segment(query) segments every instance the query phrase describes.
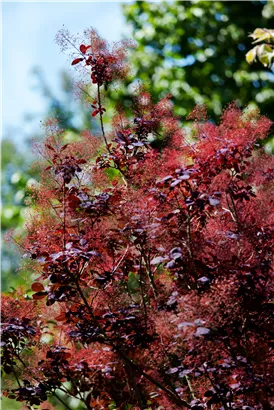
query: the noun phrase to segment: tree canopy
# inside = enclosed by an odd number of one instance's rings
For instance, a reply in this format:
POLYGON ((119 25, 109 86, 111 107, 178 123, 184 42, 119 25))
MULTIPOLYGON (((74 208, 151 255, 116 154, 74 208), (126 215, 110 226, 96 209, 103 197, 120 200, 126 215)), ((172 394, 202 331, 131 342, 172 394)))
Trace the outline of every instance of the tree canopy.
POLYGON ((188 114, 196 104, 203 103, 207 105, 211 117, 216 120, 225 105, 236 99, 242 108, 248 104, 259 106, 262 112, 274 119, 272 107, 274 99, 274 91, 273 87, 274 75, 257 63, 250 67, 245 59, 245 55, 251 47, 251 39, 247 36, 258 27, 273 28, 273 2, 253 1, 244 2, 230 1, 188 1, 154 2, 136 1, 132 4, 123 6, 127 22, 131 24, 133 35, 137 42, 136 49, 132 55, 131 62, 134 67, 133 73, 135 80, 139 79, 148 86, 153 96, 162 96, 168 91, 172 94, 177 114, 184 116, 188 114))

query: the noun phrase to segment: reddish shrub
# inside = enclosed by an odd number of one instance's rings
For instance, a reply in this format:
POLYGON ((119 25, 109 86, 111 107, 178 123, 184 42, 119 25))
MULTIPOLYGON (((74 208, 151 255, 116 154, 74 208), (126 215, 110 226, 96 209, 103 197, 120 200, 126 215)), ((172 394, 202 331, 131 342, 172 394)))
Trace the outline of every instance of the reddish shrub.
MULTIPOLYGON (((5 297, 2 348, 4 372, 12 375, 14 384, 4 391, 4 395, 25 403, 28 408, 37 405, 45 406, 46 400, 62 391, 69 397, 76 397, 89 409, 126 408, 177 409, 181 408, 204 409, 270 409, 273 404, 273 211, 273 159, 261 150, 257 141, 266 137, 271 125, 270 121, 256 112, 245 114, 232 104, 225 111, 219 125, 209 122, 204 107, 198 107, 192 115, 192 140, 188 140, 188 135, 172 112, 172 99, 166 98, 155 105, 143 89, 137 96, 129 120, 119 108, 113 122, 113 131, 105 134, 103 118, 105 110, 101 104, 102 87, 125 74, 124 48, 111 49, 92 31, 86 33, 91 40, 79 45, 72 65, 83 65, 88 69, 96 89, 92 115, 99 117, 104 145, 87 131, 76 143, 63 144, 63 131, 52 129, 44 144, 37 148, 44 162, 41 182, 33 198, 34 205, 27 224, 28 236, 22 243, 31 261, 37 277, 32 286, 32 302, 19 296, 5 309, 7 303, 5 297), (153 148, 153 142, 161 135, 163 142, 161 148, 153 148), (51 336, 51 343, 45 341, 45 335, 51 336), (17 304, 23 307, 19 314, 17 304)), ((59 35, 63 43, 72 41, 62 31, 59 35)))

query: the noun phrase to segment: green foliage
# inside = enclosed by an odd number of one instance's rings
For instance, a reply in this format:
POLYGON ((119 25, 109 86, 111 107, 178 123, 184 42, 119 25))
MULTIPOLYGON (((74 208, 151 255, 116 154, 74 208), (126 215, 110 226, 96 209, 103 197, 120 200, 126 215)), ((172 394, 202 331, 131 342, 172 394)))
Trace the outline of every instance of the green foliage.
POLYGON ((264 6, 262 11, 262 15, 265 19, 269 19, 273 18, 274 8, 274 6, 273 1, 265 1, 263 2, 264 6))
POLYGON ((128 281, 127 283, 128 291, 131 295, 132 294, 136 293, 140 288, 140 279, 139 275, 132 272, 130 272, 128 276, 128 281))
MULTIPOLYGON (((37 173, 35 169, 30 169, 31 155, 22 151, 16 146, 14 142, 9 139, 3 139, 2 144, 2 161, 1 165, 2 171, 1 175, 2 195, 1 222, 1 226, 2 234, 4 234, 10 229, 15 229, 15 233, 21 232, 23 227, 25 208, 25 202, 31 191, 31 186, 37 183, 36 176, 37 173)), ((17 275, 16 271, 19 261, 19 253, 15 251, 16 246, 11 243, 3 243, 2 250, 1 270, 2 272, 1 278, 2 286, 2 290, 7 290, 11 287, 16 287, 25 283, 23 276, 17 275)))
MULTIPOLYGON (((273 2, 261 2, 257 1, 241 2, 232 1, 228 2, 216 1, 188 1, 154 2, 136 1, 132 4, 123 6, 127 21, 131 24, 134 36, 137 42, 137 47, 130 59, 134 67, 132 71, 133 76, 147 85, 154 97, 162 97, 168 90, 172 94, 176 112, 179 116, 185 116, 192 110, 195 105, 203 103, 208 105, 210 116, 216 119, 225 105, 235 99, 243 107, 249 104, 253 106, 259 106, 263 113, 274 119, 272 107, 274 99, 273 74, 264 70, 260 64, 254 65, 251 69, 245 59, 245 55, 250 47, 248 36, 257 27, 273 28, 273 2)), ((128 94, 133 87, 129 84, 128 94)))
POLYGON ((246 55, 246 61, 250 64, 254 63, 255 61, 259 61, 263 66, 271 68, 273 63, 274 57, 274 30, 270 30, 258 28, 248 37, 252 37, 254 39, 253 44, 261 43, 263 44, 257 45, 250 50, 246 55))
POLYGON ((6 397, 1 397, 1 406, 3 410, 18 410, 22 408, 22 404, 6 397))

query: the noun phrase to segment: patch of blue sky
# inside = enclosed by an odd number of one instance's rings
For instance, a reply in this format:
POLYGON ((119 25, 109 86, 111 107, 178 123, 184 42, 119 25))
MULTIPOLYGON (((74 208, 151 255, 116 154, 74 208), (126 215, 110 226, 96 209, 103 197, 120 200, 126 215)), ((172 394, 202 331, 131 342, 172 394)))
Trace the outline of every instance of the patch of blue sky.
POLYGON ((21 139, 27 130, 28 124, 23 120, 26 113, 42 114, 45 108, 45 101, 34 88, 34 78, 32 74, 33 67, 40 67, 44 74, 45 81, 58 96, 58 87, 60 90, 60 72, 69 69, 67 57, 61 53, 54 39, 57 32, 63 25, 73 33, 81 32, 88 27, 93 27, 105 38, 109 41, 118 41, 124 36, 129 37, 129 29, 125 22, 122 11, 122 2, 111 1, 61 2, 52 1, 44 2, 25 1, 15 2, 2 2, 2 131, 4 136, 9 129, 20 129, 17 138, 21 139))

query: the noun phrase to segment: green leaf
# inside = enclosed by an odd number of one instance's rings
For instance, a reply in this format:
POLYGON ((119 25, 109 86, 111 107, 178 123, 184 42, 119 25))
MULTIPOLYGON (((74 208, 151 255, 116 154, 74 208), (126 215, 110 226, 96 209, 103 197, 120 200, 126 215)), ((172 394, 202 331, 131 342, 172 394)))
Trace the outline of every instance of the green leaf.
POLYGON ((136 293, 140 288, 140 280, 139 275, 132 272, 130 272, 128 276, 128 280, 127 285, 129 293, 136 293))
POLYGON ((256 60, 257 52, 257 47, 259 46, 257 46, 253 48, 246 54, 246 61, 249 63, 247 64, 251 64, 256 60))
POLYGON ((253 44, 258 43, 263 41, 272 42, 274 41, 274 30, 265 29, 259 28, 257 28, 253 33, 248 36, 252 38, 256 41, 253 41, 253 44))

